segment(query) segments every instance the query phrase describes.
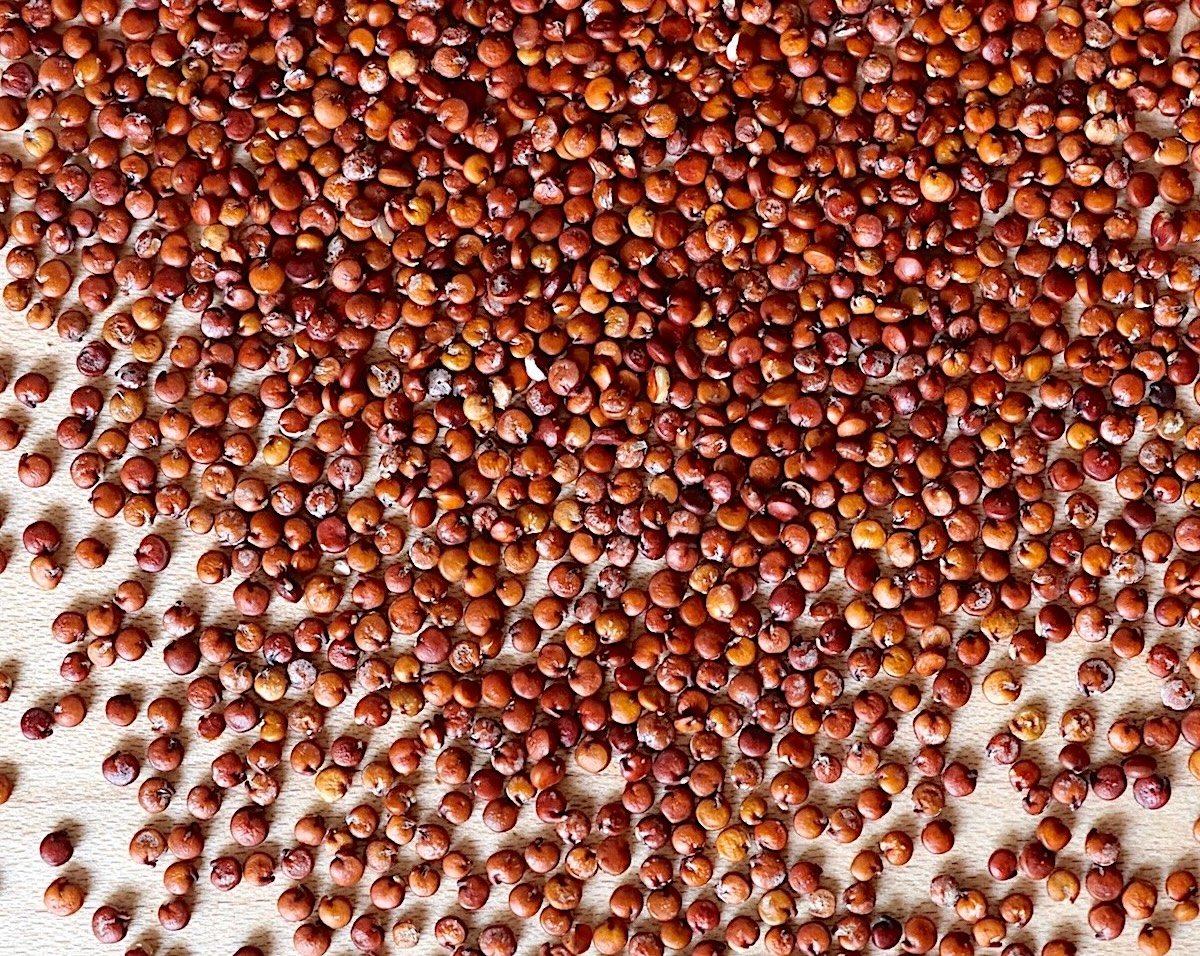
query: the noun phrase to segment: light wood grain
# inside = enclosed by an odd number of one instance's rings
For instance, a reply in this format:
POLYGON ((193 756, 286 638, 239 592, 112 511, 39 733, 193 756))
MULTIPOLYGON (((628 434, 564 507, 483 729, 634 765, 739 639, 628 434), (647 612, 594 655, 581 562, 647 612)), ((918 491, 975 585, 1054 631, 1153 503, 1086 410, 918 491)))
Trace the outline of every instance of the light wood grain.
MULTIPOLYGON (((163 933, 154 912, 165 898, 159 870, 138 867, 126 855, 129 837, 148 821, 136 802, 136 785, 121 791, 104 783, 99 770, 102 758, 122 745, 141 755, 148 732, 143 707, 157 694, 181 695, 186 683, 163 667, 157 621, 170 603, 182 599, 204 611, 205 621, 232 623, 231 583, 211 589, 198 584, 193 567, 205 544, 168 520, 153 529, 172 540, 176 553, 167 572, 148 581, 153 594, 147 609, 131 618, 155 636, 155 646, 143 661, 96 672, 80 690, 92 701, 86 724, 35 744, 22 738, 17 723, 25 707, 48 704, 70 689, 57 675, 64 648, 50 639, 49 624, 58 612, 107 599, 124 576, 140 577, 131 556, 142 531, 96 517, 66 471, 72 455, 56 449, 53 427, 67 412, 69 392, 83 381, 72 365, 76 349, 49 332, 30 332, 19 315, 0 314, 0 360, 12 378, 33 368, 48 372, 55 384, 52 400, 35 412, 18 405, 9 389, 0 395, 0 412, 28 423, 28 433, 18 451, 0 455, 0 545, 12 555, 0 582, 0 664, 17 678, 12 700, 0 707, 0 766, 16 777, 14 796, 0 811, 0 955, 119 953, 123 947, 100 946, 89 931, 90 912, 104 901, 127 907, 136 917, 126 945, 141 941, 157 956, 227 956, 243 943, 257 943, 269 954, 290 952, 290 931, 276 916, 275 898, 287 881, 259 890, 242 885, 227 895, 210 888, 203 864, 191 926, 178 934, 163 933), (53 592, 40 592, 30 583, 19 532, 36 518, 50 518, 64 529, 64 556, 83 535, 95 534, 112 544, 112 557, 103 570, 87 571, 68 561, 63 585, 53 592), (60 873, 82 879, 89 891, 83 912, 58 920, 42 911, 42 889, 60 873), (18 453, 45 450, 59 465, 49 486, 30 492, 15 480, 18 453), (64 826, 76 837, 75 859, 57 873, 41 863, 37 850, 42 835, 64 826), (122 690, 133 694, 143 711, 134 727, 115 729, 102 717, 105 698, 122 690)), ((985 871, 986 854, 1001 844, 1017 849, 1032 836, 1037 820, 1024 814, 1004 772, 983 758, 983 745, 1016 709, 990 707, 979 694, 956 716, 947 754, 980 769, 977 793, 948 807, 959 840, 954 852, 936 860, 918 848, 910 866, 885 872, 878 882, 879 913, 937 915, 927 896, 929 879, 946 871, 997 900, 1007 891, 1029 892, 1038 906, 1032 924, 1009 937, 1039 945, 1054 934, 1078 940, 1080 953, 1132 953, 1138 926, 1131 921, 1121 941, 1105 946, 1088 940, 1086 896, 1073 905, 1056 905, 1021 878, 998 888, 985 871)), ((1171 869, 1198 865, 1191 825, 1200 810, 1200 785, 1186 772, 1187 744, 1161 760, 1176 787, 1168 808, 1152 814, 1137 807, 1128 793, 1112 805, 1091 798, 1069 819, 1076 836, 1059 860, 1083 875, 1082 838, 1092 824, 1124 835, 1123 871, 1159 883, 1171 869)), ((1048 783, 1056 769, 1058 717, 1079 701, 1074 670, 1089 655, 1108 651, 1073 638, 1051 649, 1045 662, 1025 672, 1022 703, 1040 703, 1048 713, 1051 731, 1025 753, 1038 756, 1048 783)), ((1136 661, 1119 664, 1115 690, 1088 703, 1098 717, 1101 738, 1090 747, 1095 759, 1108 758, 1102 732, 1118 715, 1159 712, 1158 682, 1136 661)), ((891 827, 916 828, 906 794, 883 821, 869 825, 862 840, 847 849, 824 839, 805 845, 793 836, 788 861, 810 856, 825 866, 828 886, 839 892, 849 881, 848 860, 891 827)), ((196 714, 188 715, 187 760, 176 778, 178 796, 159 827, 187 820, 184 798, 189 787, 206 779, 209 761, 230 746, 245 750, 250 741, 227 734, 215 743, 200 743, 192 735, 196 714)), ((285 791, 270 813, 275 822, 268 848, 288 847, 292 822, 303 813, 322 808, 331 818, 355 805, 355 794, 332 809, 320 806, 309 782, 280 769, 285 791)), ((455 844, 481 860, 498 846, 520 846, 537 835, 552 836, 525 809, 519 830, 497 838, 477 822, 455 831, 455 844)), ((421 953, 435 953, 430 925, 439 916, 456 911, 450 885, 430 901, 411 900, 383 921, 404 916, 427 922, 421 953)), ((572 777, 568 787, 584 810, 620 796, 620 776, 612 769, 598 779, 572 777)), ((205 861, 230 849, 227 820, 242 800, 232 793, 209 831, 205 861)), ((1155 922, 1172 927, 1178 953, 1200 953, 1200 928, 1173 926, 1169 906, 1162 902, 1155 922)), ((831 789, 814 786, 814 798, 828 809, 853 798, 862 782, 845 778, 831 789)), ((614 880, 596 880, 586 891, 584 915, 602 918, 614 880)), ((439 788, 430 782, 427 759, 418 789, 422 817, 435 820, 439 788)), ((414 731, 415 724, 397 719, 371 739, 371 755, 382 753, 396 736, 414 731)), ((1149 644, 1162 638, 1186 654, 1197 643, 1194 632, 1165 633, 1148 625, 1149 644)), ((467 921, 507 920, 506 891, 497 887, 487 910, 467 921)), ((914 749, 910 718, 902 718, 893 753, 910 759, 914 749)), ((523 937, 522 952, 533 953, 544 939, 535 923, 513 924, 523 937)), ((281 628, 297 621, 301 612, 275 601, 269 615, 281 628)), ((349 726, 349 703, 332 721, 327 739, 349 726)), ((1120 506, 1104 488, 1105 508, 1096 529, 1120 506)), ((334 954, 352 953, 346 932, 335 936, 334 954)), ((1190 394, 1184 397, 1189 425, 1200 420, 1190 394)), ((957 634, 976 625, 965 617, 956 623, 957 634)), ((1002 659, 998 647, 979 677, 1002 659)), ((181 319, 171 319, 171 334, 186 330, 181 319)), ((1139 437, 1125 452, 1128 458, 1145 437, 1139 437)), ((323 874, 329 857, 323 853, 317 872, 323 874)), ((234 388, 250 385, 242 372, 234 388)), ((862 689, 848 681, 849 695, 862 689)))

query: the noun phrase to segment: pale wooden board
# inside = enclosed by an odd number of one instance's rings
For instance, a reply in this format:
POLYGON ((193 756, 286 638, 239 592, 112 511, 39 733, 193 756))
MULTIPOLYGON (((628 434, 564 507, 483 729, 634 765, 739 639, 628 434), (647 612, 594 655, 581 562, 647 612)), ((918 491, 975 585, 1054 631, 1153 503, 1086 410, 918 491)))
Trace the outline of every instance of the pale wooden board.
MULTIPOLYGON (((290 932, 275 913, 275 898, 287 881, 259 890, 243 885, 226 895, 211 889, 203 865, 190 927, 170 935, 158 928, 154 910, 165 898, 160 873, 132 864, 125 851, 131 834, 147 822, 135 799, 136 786, 119 791, 101 780, 100 760, 123 744, 141 754, 145 703, 159 693, 181 694, 186 681, 169 674, 161 662, 162 639, 143 661, 96 672, 82 690, 93 703, 85 725, 34 744, 22 738, 17 727, 22 712, 70 690, 57 673, 65 649, 48 636, 55 613, 105 600, 124 576, 139 576, 131 554, 143 531, 96 517, 66 472, 72 455, 56 448, 53 429, 66 412, 70 390, 83 381, 73 367, 77 347, 60 342, 54 332, 30 332, 19 315, 0 314, 0 361, 12 379, 33 368, 48 372, 56 385, 50 402, 32 413, 18 404, 9 389, 0 396, 0 412, 29 424, 20 450, 0 455, 0 545, 11 554, 8 570, 0 578, 0 664, 17 678, 13 697, 0 708, 0 765, 16 777, 16 792, 0 812, 0 954, 121 953, 123 946, 99 946, 89 931, 90 912, 104 901, 130 907, 136 918, 125 946, 141 941, 159 956, 225 956, 250 941, 269 953, 290 953, 290 932), (40 516, 64 528, 64 557, 81 537, 94 533, 112 544, 112 558, 103 570, 87 571, 68 563, 62 587, 47 594, 31 585, 19 533, 40 516), (89 887, 85 910, 60 920, 42 912, 42 890, 60 872, 82 880, 89 887), (41 863, 36 847, 44 833, 65 825, 77 838, 75 859, 57 873, 41 863), (59 464, 49 486, 30 492, 15 479, 18 454, 44 450, 59 464), (143 712, 127 730, 111 727, 102 716, 104 699, 123 690, 135 694, 143 712)), ((982 747, 1016 708, 992 708, 978 693, 958 716, 946 753, 981 769, 978 790, 968 799, 951 802, 946 814, 955 822, 958 843, 951 855, 934 859, 919 848, 907 868, 887 871, 878 882, 880 914, 936 913, 926 894, 931 875, 951 873, 997 900, 1004 892, 1029 891, 1038 905, 1032 925, 1009 936, 1038 945, 1054 934, 1075 938, 1081 954, 1133 952, 1137 925, 1131 921, 1121 941, 1104 946, 1088 940, 1086 896, 1072 905, 1055 905, 1021 878, 998 889, 983 869, 989 851, 1001 844, 1017 849, 1032 836, 1037 821, 1025 815, 1002 770, 984 760, 982 747)), ((1169 807, 1154 814, 1139 809, 1128 794, 1112 805, 1091 798, 1071 820, 1076 837, 1059 859, 1082 874, 1082 839, 1089 826, 1100 825, 1124 834, 1123 870, 1159 882, 1173 868, 1200 864, 1190 830, 1200 808, 1200 785, 1186 772, 1187 745, 1183 742, 1163 763, 1176 787, 1169 807)), ((193 569, 204 544, 182 528, 161 521, 153 529, 173 540, 176 556, 167 572, 150 581, 152 601, 133 621, 154 632, 162 611, 180 598, 205 611, 205 620, 231 622, 231 584, 209 589, 197 583, 193 569)), ((1055 771, 1057 717, 1078 701, 1074 668, 1095 649, 1072 637, 1026 674, 1023 701, 1045 705, 1052 729, 1041 742, 1025 749, 1039 757, 1047 783, 1055 771)), ((861 841, 847 849, 826 838, 806 845, 794 837, 787 858, 809 856, 826 866, 826 884, 837 892, 849 882, 848 859, 891 827, 915 828, 908 798, 902 795, 891 815, 868 827, 861 841)), ((1120 664, 1116 689, 1091 705, 1103 729, 1120 714, 1147 715, 1160 709, 1157 682, 1140 661, 1120 664)), ((209 745, 188 738, 188 758, 176 777, 179 793, 160 827, 186 820, 185 793, 206 778, 209 761, 228 747, 250 744, 229 734, 209 745)), ((285 792, 270 813, 276 824, 267 848, 288 847, 292 821, 319 806, 308 781, 285 774, 285 792)), ((494 847, 519 847, 541 831, 527 808, 517 831, 498 838, 476 822, 455 835, 456 844, 482 860, 494 847)), ((418 952, 433 953, 432 920, 456 909, 448 882, 433 900, 410 900, 396 913, 428 924, 418 952)), ((599 779, 572 777, 567 785, 585 810, 620 795, 620 777, 611 769, 599 779)), ((230 796, 210 831, 205 861, 230 849, 227 822, 240 801, 230 796)), ((584 913, 600 919, 614 880, 598 880, 586 890, 584 913)), ((847 777, 833 789, 814 786, 814 798, 830 809, 860 786, 847 777)), ((1194 925, 1176 931, 1176 953, 1200 953, 1200 928, 1194 925)), ((1161 637, 1187 653, 1197 644, 1192 632, 1163 635, 1147 624, 1149 643, 1161 637)), ((433 818, 439 791, 426 773, 419 791, 423 815, 433 818)), ((486 910, 468 922, 509 919, 501 887, 486 910)), ((372 741, 372 755, 413 726, 395 720, 372 741)), ((914 748, 909 719, 904 719, 891 754, 910 756, 914 748)), ((534 953, 545 938, 536 926, 514 923, 523 932, 522 953, 534 953)), ((276 601, 270 615, 286 627, 303 615, 276 601)), ((333 954, 353 952, 344 931, 335 936, 333 954)), ((330 724, 335 733, 350 721, 349 703, 330 724)), ((1090 747, 1096 761, 1112 757, 1100 739, 1090 747)), ((1181 394, 1191 423, 1199 419, 1191 394, 1181 394)), ((1172 926, 1169 906, 1161 901, 1156 922, 1172 926)), ((317 872, 323 874, 329 856, 322 853, 317 872)), ((349 798, 337 806, 344 812, 357 802, 349 798)), ((247 387, 248 377, 240 374, 234 387, 247 387)), ((177 319, 168 331, 184 331, 177 319)))

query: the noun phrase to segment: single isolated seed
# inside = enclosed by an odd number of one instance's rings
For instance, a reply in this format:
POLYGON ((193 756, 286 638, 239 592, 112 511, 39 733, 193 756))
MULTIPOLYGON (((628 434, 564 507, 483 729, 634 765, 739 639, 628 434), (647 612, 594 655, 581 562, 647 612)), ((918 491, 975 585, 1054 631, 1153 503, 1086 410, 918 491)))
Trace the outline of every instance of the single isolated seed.
POLYGON ((135 781, 140 773, 140 761, 130 753, 119 751, 105 758, 102 764, 102 774, 107 783, 120 787, 127 786, 135 781))
POLYGON ((1008 727, 1011 733, 1019 740, 1028 742, 1038 740, 1046 730, 1046 720, 1044 714, 1036 708, 1028 707, 1022 709, 1010 719, 1008 727))
POLYGON ((34 557, 30 563, 29 572, 32 583, 41 590, 53 590, 57 588, 63 577, 63 569, 51 556, 43 554, 34 557))
POLYGON ((68 833, 59 829, 48 834, 42 839, 39 850, 42 861, 49 866, 56 867, 62 866, 72 858, 74 850, 73 844, 68 833))
POLYGON ((61 544, 61 536, 58 528, 49 521, 39 520, 27 526, 22 535, 22 542, 25 549, 30 555, 53 555, 59 548, 61 544))
POLYGON ((409 919, 402 919, 393 924, 390 935, 393 945, 400 949, 411 949, 417 946, 420 940, 420 934, 416 923, 409 919))
POLYGON ((52 882, 47 888, 43 897, 44 906, 47 912, 55 916, 68 916, 74 914, 82 907, 84 900, 84 892, 77 884, 64 877, 60 877, 52 882))
POLYGON ((127 934, 130 923, 130 918, 111 905, 106 904, 96 909, 92 917, 92 927, 93 933, 99 942, 107 944, 117 943, 123 940, 127 934))
POLYGON ((1019 698, 1022 687, 1020 680, 1010 671, 1006 669, 998 669, 988 674, 983 683, 983 692, 986 699, 994 705, 1001 706, 1012 703, 1019 698))
POLYGON ((105 706, 105 714, 110 723, 116 726, 125 727, 133 723, 137 716, 137 705, 129 694, 119 694, 107 699, 105 706))
POLYGON ((53 464, 46 455, 35 452, 22 455, 18 461, 17 474, 19 481, 28 488, 40 488, 46 485, 50 481, 54 471, 53 464))
POLYGON ((20 721, 20 729, 25 738, 31 740, 42 740, 52 735, 55 721, 52 714, 43 708, 33 707, 24 712, 20 721))
POLYGON ((102 541, 93 537, 85 537, 75 544, 74 556, 77 563, 86 568, 92 570, 102 567, 107 562, 109 555, 109 547, 102 541))
POLYGON ((22 404, 29 408, 34 408, 43 403, 49 398, 51 387, 49 380, 44 374, 37 372, 31 372, 20 375, 13 384, 13 395, 22 404))
POLYGON ((171 550, 166 540, 158 535, 152 534, 144 537, 135 552, 135 560, 142 571, 149 573, 158 573, 164 570, 170 562, 171 550))
POLYGON ((189 904, 183 899, 178 896, 160 905, 158 912, 158 919, 161 927, 169 932, 176 932, 185 928, 191 920, 191 910, 189 904))

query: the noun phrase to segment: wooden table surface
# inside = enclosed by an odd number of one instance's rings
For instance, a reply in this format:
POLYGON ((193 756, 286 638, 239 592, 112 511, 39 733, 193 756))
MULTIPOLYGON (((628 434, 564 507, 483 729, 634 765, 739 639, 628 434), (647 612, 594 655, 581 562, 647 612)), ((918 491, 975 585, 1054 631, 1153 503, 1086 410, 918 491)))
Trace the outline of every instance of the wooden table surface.
MULTIPOLYGON (((189 819, 183 799, 189 787, 207 779, 210 760, 231 746, 244 752, 250 741, 229 733, 211 744, 195 739, 195 713, 189 713, 184 734, 188 756, 175 778, 178 794, 169 812, 151 821, 136 804, 136 785, 120 790, 103 782, 101 759, 123 745, 141 756, 149 734, 144 705, 160 693, 181 696, 187 682, 164 667, 158 621, 172 603, 183 600, 202 611, 205 623, 233 623, 230 582, 214 588, 199 584, 193 568, 205 544, 177 523, 160 519, 153 530, 171 540, 175 555, 166 573, 151 577, 138 573, 131 553, 145 531, 98 518, 68 476, 71 453, 57 449, 53 429, 67 411, 70 392, 83 381, 73 365, 78 347, 59 341, 54 331, 30 331, 21 316, 0 313, 0 361, 11 380, 30 370, 44 370, 55 384, 51 400, 33 412, 18 404, 9 388, 0 395, 0 414, 25 422, 28 432, 18 451, 0 453, 0 547, 9 553, 8 569, 0 576, 0 665, 17 680, 11 700, 0 706, 0 767, 15 777, 13 798, 0 809, 0 955, 120 953, 122 946, 100 946, 90 933, 90 913, 109 901, 135 914, 126 946, 141 941, 155 956, 230 956, 239 945, 255 942, 268 954, 289 954, 291 929, 276 914, 275 899, 287 880, 262 889, 243 885, 224 895, 207 884, 207 862, 232 849, 227 822, 242 800, 231 795, 210 827, 190 926, 174 935, 160 930, 154 912, 166 898, 160 871, 133 864, 126 849, 136 829, 151 822, 161 828, 189 819), (38 743, 19 733, 19 716, 31 705, 47 706, 70 689, 58 674, 65 649, 50 638, 49 625, 58 612, 109 600, 117 583, 128 576, 144 580, 152 593, 146 609, 128 619, 148 629, 156 643, 143 660, 97 671, 78 690, 91 701, 87 722, 38 743), (41 592, 30 581, 20 532, 38 517, 51 519, 63 529, 65 557, 81 537, 94 534, 110 543, 112 555, 105 568, 89 572, 65 558, 66 573, 57 591, 41 592), (63 873, 87 886, 86 907, 70 918, 53 918, 41 908, 44 887, 63 873), (52 482, 37 491, 23 488, 15 478, 19 453, 42 450, 58 463, 52 482), (66 827, 77 841, 74 859, 58 872, 42 864, 37 851, 42 835, 66 827), (116 692, 132 693, 140 708, 136 724, 121 730, 104 720, 103 701, 116 692)), ((1032 837, 1037 820, 1025 814, 1003 771, 984 758, 984 744, 1018 708, 990 706, 978 692, 957 716, 946 754, 980 769, 978 788, 970 798, 950 801, 946 814, 954 823, 958 843, 950 854, 936 859, 918 848, 909 866, 887 870, 878 881, 879 913, 938 915, 927 897, 930 877, 946 872, 998 899, 1006 892, 1027 891, 1037 903, 1033 922, 1009 937, 1038 945, 1055 934, 1078 940, 1080 954, 1133 952, 1138 925, 1131 921, 1122 940, 1104 946, 1088 939, 1086 895, 1072 904, 1055 904, 1023 877, 999 887, 986 875, 986 854, 1001 844, 1016 850, 1032 837)), ((1121 833, 1123 872, 1158 883, 1174 868, 1200 866, 1191 826, 1200 812, 1200 784, 1185 769, 1190 748, 1183 742, 1161 760, 1176 788, 1167 808, 1153 813, 1140 809, 1128 793, 1112 804, 1090 797, 1080 811, 1068 817, 1075 835, 1059 862, 1083 875, 1082 839, 1091 825, 1121 833)), ((1074 675, 1082 659, 1109 651, 1074 638, 1051 648, 1045 662, 1025 671, 1022 703, 1045 707, 1050 729, 1042 740, 1024 749, 1040 761, 1046 781, 1055 773, 1059 716, 1081 702, 1074 675)), ((1089 701, 1101 729, 1091 751, 1097 760, 1110 758, 1102 733, 1118 715, 1146 716, 1162 710, 1157 682, 1142 660, 1117 663, 1118 679, 1112 692, 1089 701)), ((907 793, 886 818, 869 826, 860 842, 845 848, 825 838, 806 845, 794 836, 787 851, 789 862, 803 855, 824 865, 831 889, 849 884, 848 860, 891 827, 916 828, 907 793)), ((331 809, 320 803, 309 780, 281 771, 284 794, 269 812, 275 824, 266 848, 277 852, 291 844, 291 823, 306 811, 321 810, 331 818, 355 805, 354 794, 331 809)), ((517 831, 497 837, 478 824, 478 809, 470 826, 455 829, 454 844, 482 857, 499 846, 520 847, 543 831, 525 810, 517 831)), ((384 921, 406 916, 427 924, 419 953, 433 953, 432 919, 455 910, 453 887, 448 882, 434 899, 410 901, 384 921)), ((585 811, 620 795, 621 780, 612 768, 597 779, 571 778, 570 791, 585 811)), ((1161 896, 1155 922, 1172 929, 1179 954, 1200 953, 1200 926, 1176 926, 1161 896)), ((813 796, 828 809, 852 798, 860 783, 847 777, 831 788, 814 785, 813 796)), ((602 919, 614 880, 595 880, 586 890, 583 913, 602 919)), ((1162 639, 1186 655, 1197 644, 1194 631, 1164 632, 1147 625, 1148 645, 1162 639)), ((369 759, 416 725, 396 718, 370 740, 369 759)), ((435 820, 439 788, 429 783, 429 757, 417 791, 422 817, 435 820)), ((487 909, 469 922, 508 919, 503 890, 496 890, 487 909)), ((903 718, 893 752, 909 758, 914 751, 910 718, 903 718)), ((276 600, 270 610, 272 622, 287 627, 303 615, 276 600)), ((544 938, 536 926, 513 924, 524 931, 521 953, 534 953, 544 938)), ((352 706, 346 705, 331 720, 327 739, 349 725, 352 706)), ((1118 507, 1106 487, 1099 527, 1118 507)), ((345 931, 335 935, 333 954, 353 952, 345 931)), ((1189 425, 1200 420, 1190 394, 1186 398, 1189 425)), ((1004 662, 1001 646, 978 675, 1004 662)), ((325 874, 329 854, 322 853, 316 873, 325 874)), ((964 617, 958 632, 977 625, 964 617)), ((112 389, 106 377, 94 383, 112 389)))
MULTIPOLYGON (((162 663, 163 640, 156 630, 164 610, 180 599, 202 611, 205 623, 233 623, 230 586, 203 587, 193 573, 203 543, 179 524, 160 519, 153 529, 173 542, 175 555, 166 573, 151 577, 138 572, 131 555, 144 530, 96 517, 67 474, 70 455, 57 450, 52 433, 80 379, 73 365, 74 350, 50 332, 31 332, 18 316, 0 315, 0 340, 9 344, 1 362, 12 380, 27 370, 44 369, 55 383, 51 401, 31 412, 14 400, 11 387, 0 395, 0 413, 28 424, 28 434, 17 451, 0 454, 0 545, 11 557, 0 582, 0 665, 17 680, 13 696, 0 710, 0 766, 15 777, 15 793, 0 811, 0 942, 0 952, 21 954, 114 952, 92 939, 90 912, 105 901, 129 908, 135 918, 127 943, 142 941, 158 956, 227 956, 244 943, 257 943, 268 953, 290 953, 290 929, 276 916, 275 899, 286 880, 262 889, 243 885, 224 895, 207 884, 207 861, 233 849, 226 824, 241 800, 230 797, 210 829, 191 924, 182 932, 166 934, 157 925, 155 910, 166 898, 160 871, 132 863, 126 851, 130 837, 143 824, 166 827, 188 819, 184 798, 189 787, 206 779, 209 762, 224 749, 250 743, 229 733, 211 744, 195 739, 195 713, 186 721, 187 758, 174 777, 179 794, 167 814, 151 822, 136 803, 136 786, 114 789, 99 774, 102 758, 123 746, 141 755, 149 735, 144 704, 161 693, 181 696, 187 680, 171 675, 162 663), (111 597, 116 584, 128 576, 146 581, 152 595, 145 610, 128 618, 154 635, 155 645, 143 660, 98 670, 78 689, 92 704, 85 724, 36 743, 19 733, 19 716, 31 705, 47 706, 71 689, 58 675, 65 648, 50 639, 50 622, 62 609, 82 609, 111 597), (37 518, 48 518, 63 528, 65 556, 87 534, 109 541, 113 553, 105 568, 88 572, 68 559, 60 588, 46 593, 32 586, 20 541, 22 529, 37 518), (42 890, 60 872, 82 881, 88 892, 84 910, 70 918, 55 918, 42 911, 42 890), (43 450, 59 463, 52 482, 38 490, 25 489, 15 478, 19 452, 43 450), (58 873, 41 863, 37 849, 42 835, 66 827, 77 840, 74 859, 58 873), (121 730, 104 720, 103 701, 116 692, 132 693, 141 710, 135 725, 121 730)), ((1079 939, 1081 952, 1130 952, 1137 927, 1132 921, 1122 941, 1104 946, 1087 940, 1085 896, 1073 905, 1050 903, 1043 890, 1020 878, 999 888, 986 876, 986 855, 999 844, 1017 849, 1033 835, 1037 820, 1026 815, 1003 770, 983 758, 983 746, 1017 708, 990 706, 979 692, 957 716, 946 754, 980 769, 978 788, 970 798, 951 800, 946 815, 954 822, 958 844, 949 855, 935 859, 919 848, 908 867, 887 870, 878 881, 879 912, 936 914, 926 892, 931 876, 948 872, 998 898, 1003 892, 1028 891, 1037 903, 1033 923, 1010 937, 1039 943, 1055 933, 1079 939)), ((1155 813, 1140 809, 1128 794, 1110 805, 1091 797, 1069 820, 1076 836, 1059 861, 1083 875, 1082 840, 1089 826, 1107 827, 1123 835, 1123 872, 1159 882, 1172 868, 1198 866, 1191 824, 1200 812, 1200 786, 1185 769, 1188 749, 1183 742, 1163 759, 1176 788, 1168 807, 1155 813)), ((1072 637, 1025 674, 1021 704, 1037 703, 1048 712, 1050 731, 1024 752, 1037 756, 1047 780, 1054 774, 1058 716, 1081 701, 1074 678, 1079 661, 1107 650, 1072 637)), ((848 884, 848 860, 890 828, 916 826, 907 793, 884 820, 869 825, 861 841, 846 849, 826 838, 806 845, 793 836, 788 861, 804 855, 823 864, 833 889, 848 884)), ((1118 663, 1118 681, 1111 693, 1089 701, 1103 731, 1118 715, 1159 712, 1158 683, 1140 661, 1118 663)), ((329 809, 319 802, 309 780, 284 773, 284 793, 270 812, 275 823, 267 847, 276 851, 289 846, 292 822, 303 813, 322 809, 331 819, 355 804, 350 798, 329 809)), ((483 855, 500 846, 520 846, 541 831, 524 812, 520 828, 499 838, 478 825, 478 810, 471 826, 456 829, 455 844, 483 855)), ((454 911, 453 888, 446 884, 433 900, 409 900, 397 914, 421 921, 454 911)), ((620 795, 620 778, 611 770, 575 791, 584 810, 620 795)), ((828 809, 857 792, 848 776, 831 789, 814 785, 814 797, 828 809)), ((414 728, 397 719, 370 740, 370 754, 383 753, 395 737, 414 728)), ((612 880, 588 886, 584 911, 603 915, 612 880)), ((433 820, 439 793, 425 773, 419 791, 422 814, 433 820)), ((1194 925, 1177 930, 1177 952, 1200 952, 1200 931, 1194 925)), ((894 751, 912 755, 911 719, 903 718, 894 751)), ((270 613, 282 626, 299 619, 299 610, 275 601, 270 613)), ((1196 644, 1193 632, 1160 635, 1185 654, 1196 644)), ((485 914, 505 920, 504 892, 495 891, 485 914)), ((543 935, 533 926, 524 935, 522 952, 534 952, 543 935)), ((346 932, 336 935, 332 953, 352 953, 346 932)), ((1172 926, 1169 906, 1161 902, 1156 922, 1172 926)), ((345 726, 352 708, 344 705, 330 725, 345 726)), ((432 933, 427 931, 418 952, 433 952, 432 933)), ((979 674, 1003 662, 1001 647, 979 674)), ((1106 756, 1102 738, 1090 748, 1098 760, 1106 756)), ((327 853, 316 870, 324 875, 327 853)))

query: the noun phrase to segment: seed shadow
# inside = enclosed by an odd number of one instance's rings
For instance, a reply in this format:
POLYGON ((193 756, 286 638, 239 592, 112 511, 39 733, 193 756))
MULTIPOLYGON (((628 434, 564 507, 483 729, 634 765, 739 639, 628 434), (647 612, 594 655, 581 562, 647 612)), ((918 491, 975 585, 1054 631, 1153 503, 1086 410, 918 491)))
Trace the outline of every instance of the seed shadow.
POLYGON ((138 935, 135 945, 139 946, 148 953, 157 953, 161 944, 161 934, 155 930, 146 930, 138 935))
POLYGON ((142 899, 142 893, 129 886, 121 886, 111 893, 104 902, 115 907, 122 912, 128 914, 137 913, 141 907, 142 899))
POLYGON ((240 947, 253 946, 260 948, 265 953, 271 952, 273 948, 272 943, 274 938, 269 930, 261 926, 254 928, 245 939, 240 947))
POLYGON ((89 872, 74 861, 57 874, 55 878, 64 877, 68 879, 82 890, 85 901, 89 895, 92 885, 91 877, 89 872))
POLYGON ((54 831, 62 831, 68 834, 72 842, 73 846, 77 846, 82 840, 86 838, 86 829, 84 824, 76 818, 68 817, 60 820, 58 824, 54 827, 54 831))

